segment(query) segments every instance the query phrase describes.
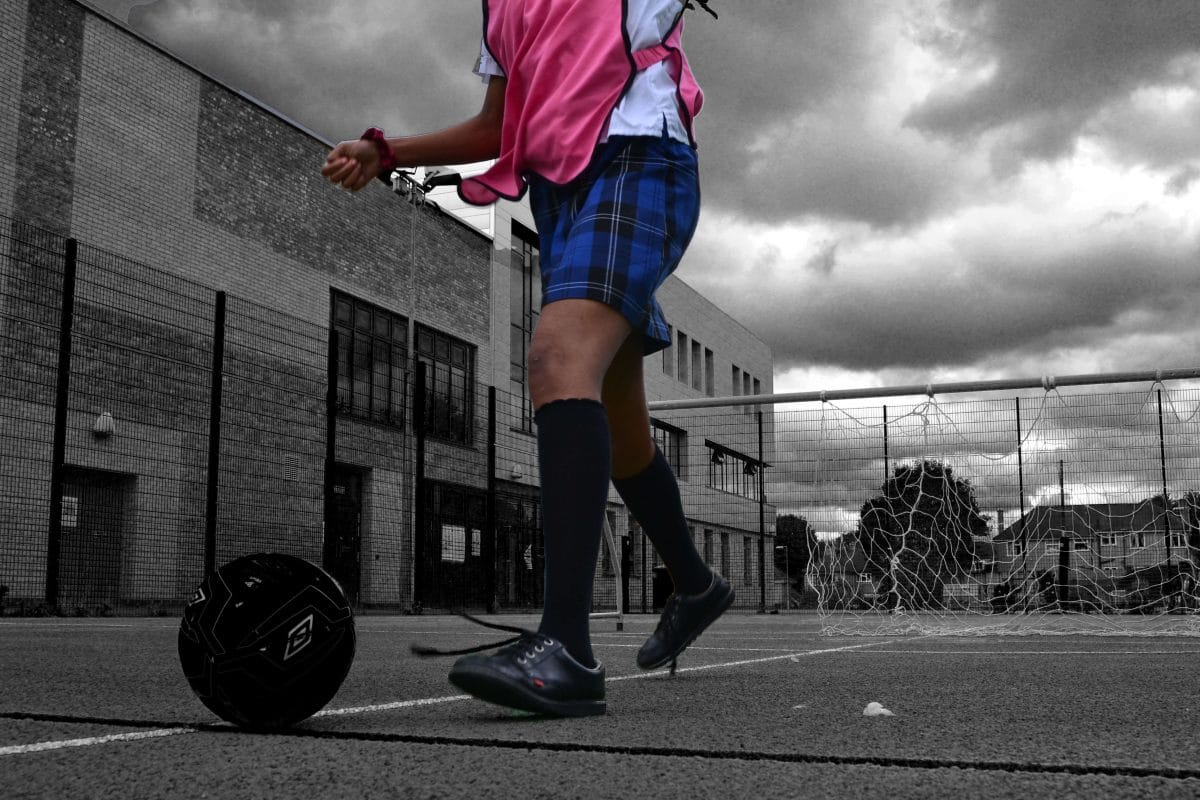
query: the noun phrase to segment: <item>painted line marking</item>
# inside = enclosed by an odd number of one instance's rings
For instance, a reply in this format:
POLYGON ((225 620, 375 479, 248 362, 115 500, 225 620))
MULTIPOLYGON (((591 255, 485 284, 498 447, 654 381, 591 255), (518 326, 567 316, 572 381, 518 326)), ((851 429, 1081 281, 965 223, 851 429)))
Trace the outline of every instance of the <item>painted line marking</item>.
POLYGON ((335 716, 386 711, 421 706, 431 705, 469 699, 473 699, 468 695, 449 696, 401 701, 396 701, 370 705, 333 709, 326 709, 316 713, 313 717, 335 716))
POLYGON ((85 747, 116 742, 143 740, 196 732, 196 728, 179 728, 159 729, 146 731, 66 740, 54 740, 22 745, 0 747, 0 756, 39 752, 76 747, 85 747))

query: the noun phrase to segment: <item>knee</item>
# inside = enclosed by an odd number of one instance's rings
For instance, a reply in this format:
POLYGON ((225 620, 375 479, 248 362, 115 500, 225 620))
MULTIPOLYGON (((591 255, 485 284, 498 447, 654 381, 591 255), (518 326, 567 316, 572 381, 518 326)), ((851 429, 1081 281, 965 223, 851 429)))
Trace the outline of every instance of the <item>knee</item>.
POLYGON ((561 367, 564 362, 558 348, 534 342, 529 351, 527 357, 528 380, 531 387, 538 387, 547 386, 553 379, 555 375, 561 373, 561 367))
POLYGON ((528 354, 528 382, 531 398, 536 408, 548 402, 558 399, 593 397, 592 381, 588 380, 586 375, 579 375, 580 366, 570 352, 555 343, 543 344, 534 343, 528 354))

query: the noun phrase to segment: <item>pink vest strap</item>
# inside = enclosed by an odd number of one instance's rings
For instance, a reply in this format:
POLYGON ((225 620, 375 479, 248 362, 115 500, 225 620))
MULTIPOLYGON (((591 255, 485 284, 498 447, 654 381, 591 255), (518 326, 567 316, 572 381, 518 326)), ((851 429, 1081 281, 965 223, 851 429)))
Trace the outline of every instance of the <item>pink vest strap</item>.
POLYGON ((588 164, 612 113, 636 72, 663 61, 680 89, 681 115, 694 141, 692 122, 704 99, 681 49, 682 18, 664 42, 633 54, 626 48, 624 3, 607 0, 486 0, 485 44, 507 75, 504 117, 499 158, 484 174, 463 180, 458 193, 468 203, 485 206, 500 198, 519 199, 527 188, 525 176, 534 173, 556 184, 565 184, 580 175, 588 164))
POLYGON ((643 71, 652 66, 665 60, 670 56, 672 51, 663 44, 659 44, 651 47, 636 51, 632 55, 638 71, 643 71))

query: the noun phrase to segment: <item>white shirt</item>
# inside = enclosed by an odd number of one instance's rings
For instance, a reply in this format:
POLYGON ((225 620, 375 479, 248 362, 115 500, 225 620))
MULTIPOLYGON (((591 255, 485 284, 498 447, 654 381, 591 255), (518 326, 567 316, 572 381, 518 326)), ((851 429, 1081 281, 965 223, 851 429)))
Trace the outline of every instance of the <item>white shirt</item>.
MULTIPOLYGON (((633 82, 612 113, 603 141, 611 135, 661 136, 665 119, 669 137, 684 144, 690 142, 679 112, 676 82, 671 77, 665 63, 660 62, 636 73, 633 82)), ((636 51, 659 44, 664 39, 682 8, 682 0, 628 0, 626 26, 632 49, 636 51)), ((485 46, 481 45, 481 53, 474 70, 486 82, 493 76, 504 77, 503 69, 492 59, 485 46)))

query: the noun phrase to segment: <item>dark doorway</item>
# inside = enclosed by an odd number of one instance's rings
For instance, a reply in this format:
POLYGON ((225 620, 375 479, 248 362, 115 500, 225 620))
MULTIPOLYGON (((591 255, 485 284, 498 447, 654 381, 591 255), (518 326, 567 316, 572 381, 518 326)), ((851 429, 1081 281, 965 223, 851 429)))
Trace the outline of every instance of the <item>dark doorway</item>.
POLYGON ((486 494, 483 490, 430 480, 426 484, 426 525, 424 549, 424 606, 446 608, 481 607, 486 606, 487 570, 491 567, 485 563, 483 541, 486 513, 486 494))
POLYGON ((496 495, 496 579, 497 600, 502 607, 531 609, 542 607, 544 592, 544 543, 540 515, 540 496, 537 489, 516 484, 506 484, 496 495))
POLYGON ((361 566, 360 562, 362 535, 364 471, 347 465, 335 465, 333 472, 325 538, 324 557, 325 567, 340 584, 352 604, 357 604, 361 585, 361 566))
POLYGON ((104 612, 116 606, 119 601, 124 532, 127 505, 133 496, 134 476, 96 470, 68 467, 64 472, 60 559, 59 564, 59 602, 64 608, 104 612))

